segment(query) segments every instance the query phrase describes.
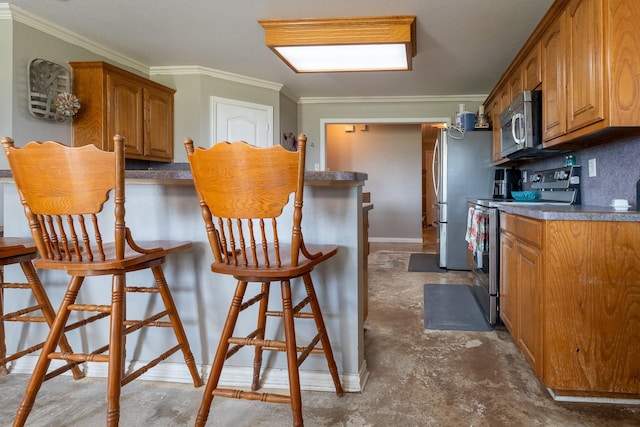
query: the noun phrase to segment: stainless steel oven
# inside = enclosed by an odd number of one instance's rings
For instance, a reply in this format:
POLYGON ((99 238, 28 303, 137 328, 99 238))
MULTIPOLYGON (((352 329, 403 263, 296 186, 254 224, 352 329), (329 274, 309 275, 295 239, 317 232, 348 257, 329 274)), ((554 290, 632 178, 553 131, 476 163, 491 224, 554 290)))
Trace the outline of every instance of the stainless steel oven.
POLYGON ((500 279, 499 208, 506 204, 521 205, 561 205, 580 204, 580 166, 567 166, 563 167, 535 172, 531 176, 531 190, 537 193, 536 201, 518 201, 511 199, 468 199, 467 204, 468 212, 467 233, 476 226, 476 235, 474 239, 468 239, 469 245, 467 256, 469 266, 474 275, 473 286, 474 294, 482 309, 488 322, 492 325, 500 324, 500 279))
POLYGON ((472 288, 489 324, 494 325, 500 323, 498 313, 499 305, 499 212, 492 200, 470 200, 467 204, 469 215, 475 217, 468 219, 483 225, 481 235, 474 244, 469 244, 468 256, 469 266, 473 272, 474 282, 472 288))

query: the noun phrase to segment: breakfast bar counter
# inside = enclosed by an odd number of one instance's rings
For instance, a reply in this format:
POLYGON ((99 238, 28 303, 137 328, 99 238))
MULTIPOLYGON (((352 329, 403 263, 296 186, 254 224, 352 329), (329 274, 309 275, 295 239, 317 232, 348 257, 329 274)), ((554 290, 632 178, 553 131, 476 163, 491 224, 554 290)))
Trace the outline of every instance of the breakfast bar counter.
MULTIPOLYGON (((211 273, 210 264, 213 260, 189 169, 183 164, 174 164, 172 168, 127 170, 125 174, 126 184, 126 221, 136 240, 187 240, 193 242, 192 250, 167 257, 165 272, 197 362, 205 375, 209 370, 235 286, 235 279, 211 273)), ((305 172, 305 183, 302 228, 306 242, 338 245, 338 254, 314 270, 312 274, 343 385, 346 391, 359 392, 363 390, 368 374, 364 353, 364 279, 363 261, 364 240, 362 187, 367 178, 366 172, 305 172)), ((0 170, 5 235, 29 238, 30 232, 9 170, 0 170)), ((333 384, 322 355, 311 355, 300 369, 300 382, 303 390, 333 391, 333 384)), ((190 382, 190 377, 183 363, 173 356, 142 377, 157 381, 190 382)), ((285 354, 277 353, 265 361, 267 372, 263 387, 285 389, 288 385, 285 354)), ((239 377, 250 378, 253 356, 252 351, 241 351, 228 360, 227 376, 223 375, 220 382, 234 382, 239 377)), ((54 306, 58 306, 69 278, 61 271, 40 271, 41 276, 54 306)), ((144 346, 129 346, 127 358, 133 368, 156 350, 148 338, 144 346)), ((68 336, 73 347, 84 348, 102 345, 94 336, 80 336, 72 331, 68 336)), ((23 357, 13 368, 15 372, 32 372, 35 357, 23 357)), ((82 288, 101 298, 110 296, 110 283, 82 288)), ((297 330, 300 340, 315 335, 314 322, 300 324, 297 330)), ((24 325, 22 333, 45 335, 47 330, 41 325, 24 325)), ((106 371, 101 371, 101 364, 89 364, 87 376, 106 377, 106 371)), ((151 307, 140 306, 130 303, 127 308, 130 316, 135 316, 136 311, 151 311, 151 307)), ((12 351, 21 337, 19 332, 8 337, 8 352, 12 351)), ((95 336, 104 337, 108 335, 108 321, 98 325, 95 336)), ((128 281, 154 280, 141 273, 134 273, 127 277, 128 281)), ((10 280, 21 273, 6 269, 5 279, 10 280)), ((304 292, 304 288, 293 282, 293 292, 304 292)), ((152 337, 161 348, 163 334, 152 337)), ((254 329, 256 325, 239 323, 239 328, 254 329)), ((5 309, 11 312, 14 301, 7 300, 5 309)), ((102 237, 107 240, 111 230, 105 230, 102 237)), ((272 286, 273 292, 279 292, 279 286, 272 286)), ((286 209, 283 215, 290 216, 291 212, 286 209)))

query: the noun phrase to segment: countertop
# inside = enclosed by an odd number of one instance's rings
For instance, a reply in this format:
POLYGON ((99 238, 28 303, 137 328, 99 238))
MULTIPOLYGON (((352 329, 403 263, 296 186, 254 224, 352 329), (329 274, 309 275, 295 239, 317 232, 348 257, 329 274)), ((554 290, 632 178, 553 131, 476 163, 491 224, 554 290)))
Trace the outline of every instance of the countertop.
POLYGON ((517 214, 541 220, 563 220, 586 221, 613 221, 640 222, 640 212, 635 210, 621 211, 617 211, 610 207, 582 205, 521 205, 506 203, 498 205, 499 210, 509 213, 517 214))
MULTIPOLYGON (((125 180, 145 180, 157 182, 189 183, 193 179, 187 164, 186 168, 180 164, 173 164, 174 167, 163 168, 137 169, 129 169, 125 171, 125 180)), ((307 171, 305 174, 305 185, 316 186, 352 186, 363 185, 368 178, 368 174, 363 172, 341 171, 307 171)), ((0 178, 12 178, 11 170, 0 170, 0 178)))

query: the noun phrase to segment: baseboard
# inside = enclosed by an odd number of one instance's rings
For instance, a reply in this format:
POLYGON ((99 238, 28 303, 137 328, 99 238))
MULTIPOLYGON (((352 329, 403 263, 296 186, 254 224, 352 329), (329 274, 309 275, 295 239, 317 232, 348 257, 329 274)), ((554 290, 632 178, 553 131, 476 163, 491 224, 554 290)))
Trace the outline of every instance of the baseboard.
MULTIPOLYGON (((165 361, 154 367, 138 378, 141 380, 180 383, 192 383, 192 378, 186 366, 182 363, 165 361)), ((335 388, 330 373, 323 371, 310 371, 300 370, 300 377, 301 389, 305 391, 323 391, 334 392, 335 388)), ((220 380, 220 386, 237 387, 249 387, 252 376, 252 368, 244 367, 226 366, 222 373, 220 380)), ((343 388, 346 392, 358 393, 363 391, 369 375, 365 362, 364 361, 358 373, 340 375, 343 388)), ((272 369, 268 368, 263 371, 262 380, 262 387, 273 389, 288 389, 288 375, 286 369, 272 369)), ((37 356, 27 355, 19 359, 10 365, 10 373, 23 374, 31 374, 37 361, 37 356)), ((99 378, 107 378, 107 363, 87 362, 83 368, 86 377, 99 378)), ((211 365, 199 365, 200 372, 205 381, 211 365)), ((140 368, 143 364, 126 362, 127 369, 134 370, 140 368)), ((61 361, 54 360, 51 364, 50 370, 63 365, 61 361)), ((70 371, 63 374, 71 376, 70 371)))
POLYGON ((393 237, 389 238, 381 237, 369 237, 369 242, 372 243, 409 243, 413 244, 415 243, 420 244, 424 243, 422 238, 401 238, 393 237))
POLYGON ((618 405, 636 405, 640 404, 640 397, 613 397, 613 393, 607 393, 609 396, 601 395, 589 395, 584 392, 577 392, 572 394, 571 392, 554 390, 554 389, 546 388, 554 401, 562 402, 581 403, 615 404, 618 405))

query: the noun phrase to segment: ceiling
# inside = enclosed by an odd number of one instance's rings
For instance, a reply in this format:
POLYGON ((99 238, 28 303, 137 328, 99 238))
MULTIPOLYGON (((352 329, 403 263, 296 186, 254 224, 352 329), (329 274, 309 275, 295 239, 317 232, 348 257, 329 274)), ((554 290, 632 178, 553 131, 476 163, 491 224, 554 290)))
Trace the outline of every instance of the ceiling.
POLYGON ((294 99, 305 97, 368 97, 481 95, 489 93, 554 0, 270 0, 177 0, 169 1, 147 0, 10 0, 12 5, 148 66, 200 66, 284 85, 284 91, 294 99), (352 73, 296 74, 264 45, 264 31, 257 21, 263 19, 319 18, 387 15, 415 15, 417 30, 417 54, 413 59, 413 71, 352 73))

